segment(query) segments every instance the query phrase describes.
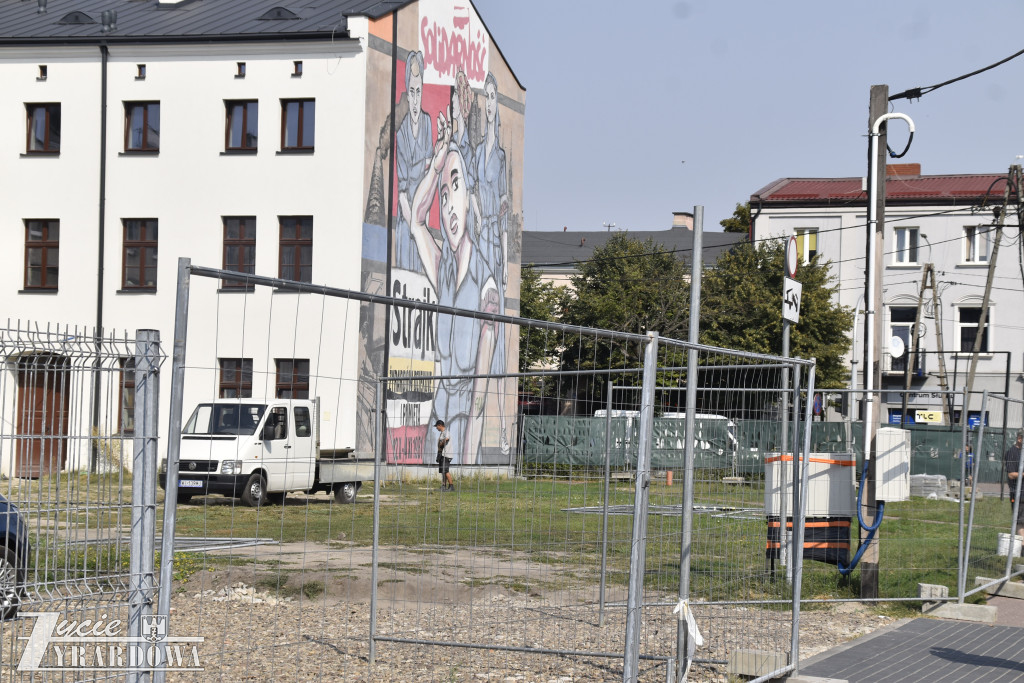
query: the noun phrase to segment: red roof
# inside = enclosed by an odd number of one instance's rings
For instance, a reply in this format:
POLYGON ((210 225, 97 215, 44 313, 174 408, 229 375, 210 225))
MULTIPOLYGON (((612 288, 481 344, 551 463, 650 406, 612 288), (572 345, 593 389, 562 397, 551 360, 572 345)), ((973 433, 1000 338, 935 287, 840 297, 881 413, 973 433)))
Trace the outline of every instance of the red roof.
MULTIPOLYGON (((886 201, 921 204, 940 203, 978 203, 987 195, 990 201, 1001 201, 1006 183, 1006 175, 994 174, 968 175, 891 176, 886 179, 886 201)), ((808 205, 865 204, 867 194, 862 188, 862 178, 784 178, 769 184, 751 196, 751 203, 758 204, 785 203, 795 205, 804 203, 808 205)))

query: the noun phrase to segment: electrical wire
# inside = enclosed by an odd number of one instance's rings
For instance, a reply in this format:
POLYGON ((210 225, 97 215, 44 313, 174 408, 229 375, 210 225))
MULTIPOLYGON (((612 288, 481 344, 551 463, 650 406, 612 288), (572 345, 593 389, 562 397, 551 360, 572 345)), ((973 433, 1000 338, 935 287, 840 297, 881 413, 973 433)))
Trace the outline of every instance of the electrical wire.
POLYGON ((922 95, 930 93, 945 86, 977 75, 992 69, 1016 58, 1024 54, 1024 49, 995 63, 977 70, 931 86, 912 88, 893 95, 888 98, 889 102, 901 99, 906 99, 911 100, 916 99, 920 100, 922 95))

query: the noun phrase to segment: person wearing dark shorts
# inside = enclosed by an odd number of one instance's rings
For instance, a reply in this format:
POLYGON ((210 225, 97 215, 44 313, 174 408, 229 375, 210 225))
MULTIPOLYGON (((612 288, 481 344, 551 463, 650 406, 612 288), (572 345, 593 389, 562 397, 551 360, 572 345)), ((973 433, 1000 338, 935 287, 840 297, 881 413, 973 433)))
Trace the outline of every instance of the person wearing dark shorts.
MULTIPOLYGON (((1024 443, 1024 432, 1018 432, 1016 438, 1014 445, 1007 449, 1004 455, 1004 462, 1010 493, 1011 511, 1016 501, 1016 497, 1018 481, 1018 471, 1020 467, 1020 461, 1022 446, 1024 443)), ((1019 507, 1015 524, 1018 535, 1024 536, 1024 503, 1019 507)))
POLYGON ((438 419, 435 423, 435 427, 439 433, 437 444, 437 456, 438 470, 442 477, 442 491, 454 491, 454 485, 450 469, 451 457, 446 457, 445 450, 451 438, 446 433, 446 427, 443 420, 438 419))

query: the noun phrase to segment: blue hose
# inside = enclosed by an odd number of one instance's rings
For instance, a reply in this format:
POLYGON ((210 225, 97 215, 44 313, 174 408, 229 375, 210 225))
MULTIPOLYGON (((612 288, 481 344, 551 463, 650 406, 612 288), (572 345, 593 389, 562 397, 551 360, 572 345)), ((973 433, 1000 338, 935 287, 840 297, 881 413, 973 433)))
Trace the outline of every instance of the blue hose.
POLYGON ((868 531, 867 537, 860 545, 849 566, 845 566, 839 561, 838 570, 842 576, 848 576, 856 567, 863 554, 869 545, 881 523, 884 515, 884 501, 878 501, 876 518, 874 524, 869 526, 863 520, 861 509, 861 502, 870 460, 864 459, 861 482, 858 491, 856 506, 858 522, 862 530, 868 531))

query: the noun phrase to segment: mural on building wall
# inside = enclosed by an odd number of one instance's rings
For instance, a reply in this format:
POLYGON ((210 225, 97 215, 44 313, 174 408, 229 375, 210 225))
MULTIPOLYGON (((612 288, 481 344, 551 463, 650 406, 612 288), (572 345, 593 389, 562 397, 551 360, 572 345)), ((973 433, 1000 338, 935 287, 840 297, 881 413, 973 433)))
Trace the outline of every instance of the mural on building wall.
MULTIPOLYGON (((472 7, 444 0, 422 0, 397 14, 399 36, 393 92, 394 139, 384 133, 393 126, 389 118, 379 130, 368 187, 365 222, 380 227, 385 217, 391 228, 390 273, 385 287, 391 296, 479 311, 516 313, 518 309, 518 266, 522 207, 515 205, 510 170, 513 155, 521 156, 523 106, 509 111, 515 122, 512 131, 503 131, 501 95, 494 69, 509 72, 472 7), (416 40, 403 46, 401 26, 415 26, 416 40), (383 170, 389 156, 394 168, 388 183, 383 170), (515 275, 510 288, 510 263, 515 275)), ((431 426, 439 418, 447 423, 452 440, 448 448, 457 464, 509 463, 516 401, 514 380, 472 379, 466 375, 500 374, 515 366, 516 341, 509 339, 510 326, 424 311, 393 310, 389 321, 364 320, 364 349, 370 359, 387 347, 389 377, 401 378, 388 384, 387 454, 389 462, 415 464, 434 462, 437 433, 431 426), (442 381, 422 378, 443 376, 442 381)), ((380 244, 367 244, 364 236, 364 263, 369 252, 379 255, 380 244)), ((369 374, 374 363, 364 363, 369 374)))

